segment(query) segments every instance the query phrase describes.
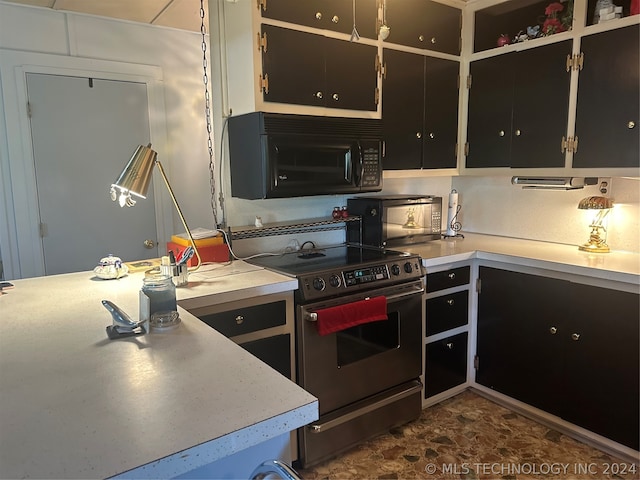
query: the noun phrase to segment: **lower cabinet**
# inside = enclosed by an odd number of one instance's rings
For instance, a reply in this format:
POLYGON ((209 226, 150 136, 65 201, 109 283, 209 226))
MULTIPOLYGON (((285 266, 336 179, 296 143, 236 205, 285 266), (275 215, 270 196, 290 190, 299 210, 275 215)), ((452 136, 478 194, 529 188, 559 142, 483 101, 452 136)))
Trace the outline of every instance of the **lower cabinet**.
POLYGON ((480 286, 478 297, 476 368, 476 382, 636 450, 639 446, 640 365, 639 340, 640 297, 637 293, 594 286, 566 280, 481 266, 479 270, 480 286))
POLYGON ((227 337, 286 377, 295 381, 293 363, 294 340, 293 329, 293 295, 291 291, 286 293, 255 297, 245 300, 187 309, 192 314, 227 337))
POLYGON ((462 384, 466 382, 467 364, 467 331, 444 339, 427 344, 425 350, 425 398, 428 398, 462 384))
POLYGON ((451 390, 467 383, 470 276, 471 270, 469 264, 461 265, 445 266, 439 270, 429 271, 426 277, 425 322, 424 397, 423 405, 439 401, 460 391, 460 389, 451 390))

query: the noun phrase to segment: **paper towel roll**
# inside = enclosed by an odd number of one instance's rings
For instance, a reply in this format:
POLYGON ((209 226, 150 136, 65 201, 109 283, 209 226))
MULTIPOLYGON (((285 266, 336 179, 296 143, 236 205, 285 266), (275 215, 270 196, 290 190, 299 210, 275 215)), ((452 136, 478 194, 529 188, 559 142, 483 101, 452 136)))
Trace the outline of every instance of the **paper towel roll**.
POLYGON ((451 190, 453 191, 449 194, 448 205, 447 225, 446 236, 455 236, 458 229, 454 229, 454 225, 457 220, 456 218, 458 207, 458 194, 456 190, 451 190))

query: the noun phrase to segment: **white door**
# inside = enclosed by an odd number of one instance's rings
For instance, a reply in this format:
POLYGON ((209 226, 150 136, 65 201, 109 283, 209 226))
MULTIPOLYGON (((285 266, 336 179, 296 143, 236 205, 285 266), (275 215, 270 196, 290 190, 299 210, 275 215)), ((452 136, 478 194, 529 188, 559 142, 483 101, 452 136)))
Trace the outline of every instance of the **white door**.
POLYGON ((125 261, 158 257, 155 209, 152 186, 146 200, 141 200, 132 208, 120 208, 117 202, 112 202, 109 193, 110 185, 117 177, 138 144, 148 144, 150 136, 146 84, 140 83, 43 74, 27 73, 27 86, 43 251, 46 275, 94 269, 101 258, 109 254, 119 256, 125 261), (150 239, 154 246, 150 250, 144 243, 150 239))

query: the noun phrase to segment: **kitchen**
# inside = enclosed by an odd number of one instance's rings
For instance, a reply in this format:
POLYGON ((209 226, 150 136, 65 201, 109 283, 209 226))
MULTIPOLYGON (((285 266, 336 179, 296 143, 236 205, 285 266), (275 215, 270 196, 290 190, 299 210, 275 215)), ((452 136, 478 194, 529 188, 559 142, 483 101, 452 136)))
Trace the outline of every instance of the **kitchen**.
MULTIPOLYGON (((163 65, 165 85, 169 86, 167 96, 167 142, 172 146, 165 155, 174 173, 179 167, 186 175, 169 174, 174 188, 191 226, 211 225, 211 212, 202 206, 204 201, 208 204, 211 196, 206 163, 206 132, 203 126, 201 88, 196 79, 201 79, 201 53, 198 35, 117 21, 70 15, 74 20, 73 40, 69 40, 63 30, 62 13, 19 7, 3 3, 2 47, 134 63, 163 65), (180 56, 163 54, 177 48, 181 51, 180 56), (141 50, 125 47, 132 39, 141 50), (33 30, 17 26, 33 24, 33 30), (192 127, 197 122, 202 128, 192 127), (47 32, 46 39, 41 32, 47 32)), ((431 175, 420 172, 407 171, 385 174, 384 193, 426 193, 447 197, 452 188, 460 192, 462 231, 577 245, 586 238, 586 225, 576 206, 583 196, 597 194, 597 187, 564 192, 519 189, 510 183, 511 174, 502 172, 498 175, 473 176, 431 175)), ((225 178, 224 190, 227 220, 231 226, 252 225, 256 216, 260 216, 265 224, 282 221, 328 216, 334 206, 346 204, 346 196, 306 197, 297 199, 245 200, 230 197, 229 179, 225 178)), ((614 250, 638 252, 638 183, 636 179, 607 175, 610 179, 610 194, 620 206, 614 211, 607 241, 614 250)), ((218 140, 221 135, 221 112, 223 101, 215 101, 219 95, 214 91, 214 131, 218 140)), ((3 233, 2 250, 14 253, 8 258, 15 258, 25 253, 16 251, 16 241, 7 231, 3 233)), ((278 250, 284 246, 280 240, 271 238, 264 248, 268 250, 278 250)), ((254 245, 245 249, 239 244, 237 254, 242 255, 256 249, 254 245)), ((17 271, 18 266, 4 267, 8 278, 16 278, 10 272, 17 271)), ((326 243, 336 243, 335 237, 329 236, 326 243)), ((218 67, 214 59, 213 66, 216 75, 218 67)), ((7 178, 3 175, 3 186, 7 186, 7 178)), ((20 194, 14 185, 14 196, 20 194)), ((300 244, 308 238, 300 237, 300 244)), ((23 276, 30 276, 28 268, 23 276)), ((8 198, 7 206, 14 203, 8 198)), ((25 207, 16 205, 17 211, 25 207)), ((180 225, 176 218, 173 225, 180 225)))

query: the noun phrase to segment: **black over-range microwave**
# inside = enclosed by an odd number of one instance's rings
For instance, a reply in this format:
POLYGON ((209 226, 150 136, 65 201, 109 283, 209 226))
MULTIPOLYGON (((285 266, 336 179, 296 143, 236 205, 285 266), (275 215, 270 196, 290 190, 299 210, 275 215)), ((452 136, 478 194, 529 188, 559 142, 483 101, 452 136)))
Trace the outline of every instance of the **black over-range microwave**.
POLYGON ((229 149, 232 195, 239 198, 252 199, 373 192, 382 190, 382 124, 380 119, 329 117, 257 112, 228 118, 229 149))

